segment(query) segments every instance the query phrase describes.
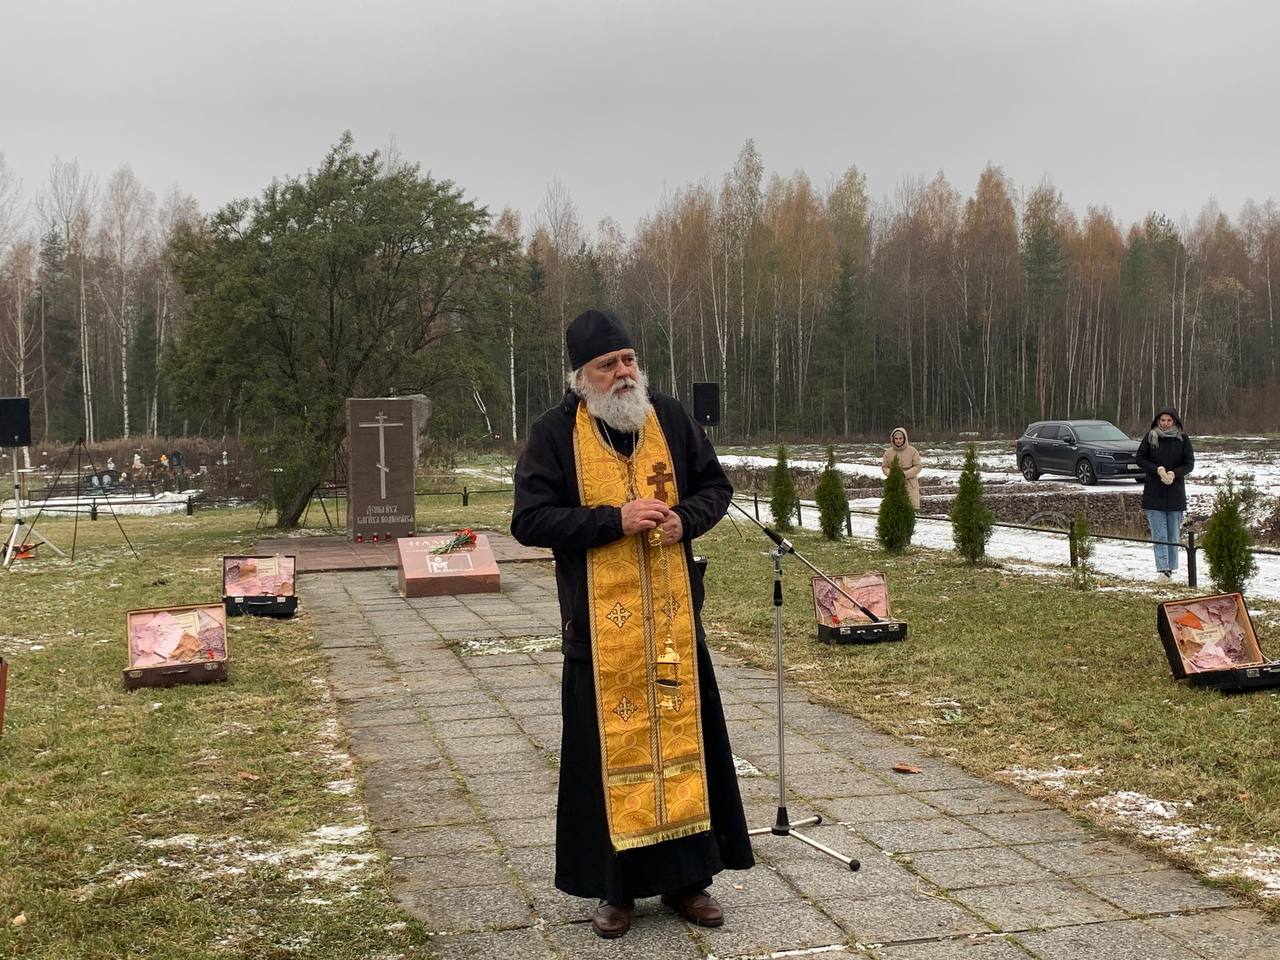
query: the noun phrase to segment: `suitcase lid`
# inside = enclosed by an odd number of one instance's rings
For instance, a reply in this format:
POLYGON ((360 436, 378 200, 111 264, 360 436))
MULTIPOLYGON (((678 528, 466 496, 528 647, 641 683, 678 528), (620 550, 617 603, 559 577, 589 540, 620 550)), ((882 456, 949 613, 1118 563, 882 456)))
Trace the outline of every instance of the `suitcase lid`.
POLYGON ((222 597, 269 596, 291 596, 295 595, 296 555, 270 555, 223 556, 222 597))
POLYGON ((125 632, 127 651, 126 669, 150 667, 168 667, 226 660, 229 656, 225 612, 222 603, 136 609, 125 613, 125 632))
POLYGON ((1239 593, 1227 593, 1160 602, 1157 611, 1157 629, 1174 677, 1182 680, 1192 674, 1260 666, 1268 662, 1261 649, 1243 596, 1239 593))
MULTIPOLYGON (((814 576, 812 580, 816 619, 819 624, 834 626, 871 623, 869 619, 838 592, 821 576, 814 576)), ((894 619, 890 610, 886 575, 881 572, 869 572, 861 575, 839 574, 830 577, 859 602, 885 621, 894 619)))

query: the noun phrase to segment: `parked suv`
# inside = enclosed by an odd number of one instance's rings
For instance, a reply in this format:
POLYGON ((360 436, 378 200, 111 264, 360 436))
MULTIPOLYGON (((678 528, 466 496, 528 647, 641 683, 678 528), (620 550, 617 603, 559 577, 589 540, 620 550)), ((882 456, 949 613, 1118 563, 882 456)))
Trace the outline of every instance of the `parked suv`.
POLYGON ((1099 479, 1133 478, 1142 483, 1144 477, 1135 457, 1140 443, 1131 439, 1110 422, 1099 420, 1057 420, 1036 422, 1029 425, 1016 443, 1016 460, 1023 477, 1029 481, 1034 481, 1044 474, 1072 476, 1085 485, 1093 485, 1099 479))

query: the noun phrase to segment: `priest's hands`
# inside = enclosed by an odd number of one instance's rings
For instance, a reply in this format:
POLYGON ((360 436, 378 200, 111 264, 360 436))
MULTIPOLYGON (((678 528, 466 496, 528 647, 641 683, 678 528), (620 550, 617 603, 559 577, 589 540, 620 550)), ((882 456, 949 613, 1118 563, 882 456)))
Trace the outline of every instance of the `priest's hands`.
POLYGON ((630 535, 660 528, 663 534, 663 545, 679 544, 683 536, 683 524, 679 514, 669 508, 665 502, 652 498, 641 498, 622 504, 621 509, 622 526, 624 535, 630 535))
POLYGON ((668 514, 661 523, 660 526, 664 534, 664 545, 671 545, 679 543, 683 535, 683 525, 680 515, 673 510, 669 510, 668 514))
POLYGON ((671 512, 665 502, 654 498, 642 498, 622 503, 621 510, 622 529, 625 536, 650 530, 663 524, 671 512))

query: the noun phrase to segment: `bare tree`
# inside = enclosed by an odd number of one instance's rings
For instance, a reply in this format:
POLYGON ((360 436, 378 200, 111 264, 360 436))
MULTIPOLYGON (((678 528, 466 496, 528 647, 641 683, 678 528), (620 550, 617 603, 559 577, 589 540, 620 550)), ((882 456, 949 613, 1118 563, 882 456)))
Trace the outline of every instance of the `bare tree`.
POLYGON ((92 372, 86 286, 86 258, 95 186, 92 178, 81 173, 78 160, 64 161, 56 157, 37 205, 45 222, 61 233, 69 256, 77 263, 77 323, 84 439, 90 442, 96 441, 94 387, 92 372))
POLYGON ((130 416, 128 360, 132 334, 136 323, 135 275, 144 254, 150 249, 154 198, 139 182, 127 164, 111 176, 104 191, 97 242, 99 254, 105 262, 105 270, 95 282, 101 301, 118 337, 123 436, 130 437, 130 416))

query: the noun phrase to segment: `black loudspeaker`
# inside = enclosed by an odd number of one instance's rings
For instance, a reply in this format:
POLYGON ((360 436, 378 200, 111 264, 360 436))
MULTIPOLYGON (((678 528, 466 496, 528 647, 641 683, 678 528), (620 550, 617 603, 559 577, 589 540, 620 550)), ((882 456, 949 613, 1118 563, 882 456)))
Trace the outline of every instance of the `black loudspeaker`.
POLYGON ((0 447, 25 447, 31 445, 31 427, 29 398, 24 397, 16 398, 0 398, 0 447))
POLYGON ((720 422, 720 407, 719 386, 718 382, 693 382, 693 417, 696 422, 705 426, 717 426, 720 422))

